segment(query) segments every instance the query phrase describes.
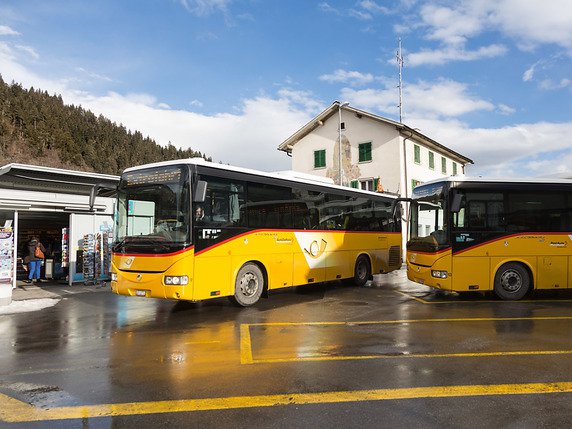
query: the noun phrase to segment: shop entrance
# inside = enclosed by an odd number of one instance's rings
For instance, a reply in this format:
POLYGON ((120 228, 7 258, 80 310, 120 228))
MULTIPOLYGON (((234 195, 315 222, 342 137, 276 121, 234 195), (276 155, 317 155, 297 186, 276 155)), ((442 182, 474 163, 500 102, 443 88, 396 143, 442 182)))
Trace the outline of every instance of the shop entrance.
POLYGON ((70 213, 54 212, 36 212, 20 211, 18 218, 17 247, 18 251, 17 270, 17 279, 20 280, 26 279, 28 274, 25 268, 24 260, 28 252, 28 243, 32 237, 37 237, 46 249, 44 262, 41 268, 41 278, 56 281, 60 280, 64 281, 68 271, 62 265, 62 230, 69 227, 70 217, 70 213))

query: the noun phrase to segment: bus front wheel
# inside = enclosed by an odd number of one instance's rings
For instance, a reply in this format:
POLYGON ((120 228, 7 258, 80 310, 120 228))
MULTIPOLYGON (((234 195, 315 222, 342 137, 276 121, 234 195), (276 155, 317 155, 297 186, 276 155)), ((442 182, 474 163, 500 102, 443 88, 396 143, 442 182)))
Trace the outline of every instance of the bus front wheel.
POLYGON ((255 263, 246 263, 238 272, 235 283, 235 291, 232 300, 237 304, 243 307, 247 307, 256 304, 261 296, 264 289, 264 277, 260 268, 255 263))
POLYGON ((365 285, 368 280, 370 279, 371 275, 371 266, 368 257, 364 255, 360 255, 356 261, 354 272, 354 278, 353 280, 355 285, 360 287, 365 285))
POLYGON ((495 276, 494 285, 494 293, 500 298, 504 300, 518 300, 524 297, 530 289, 530 277, 527 270, 522 264, 511 262, 500 267, 495 276))

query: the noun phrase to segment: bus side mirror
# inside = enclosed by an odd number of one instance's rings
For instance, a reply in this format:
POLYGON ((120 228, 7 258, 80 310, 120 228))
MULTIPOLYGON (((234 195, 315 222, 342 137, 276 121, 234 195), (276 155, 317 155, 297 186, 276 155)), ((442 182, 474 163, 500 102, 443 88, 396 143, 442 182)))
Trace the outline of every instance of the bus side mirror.
POLYGON ((117 192, 117 186, 112 187, 106 184, 97 184, 92 186, 90 190, 89 201, 89 210, 94 212, 94 207, 97 196, 101 195, 105 197, 109 197, 115 195, 117 192))
POLYGON ((99 189, 99 185, 95 185, 90 189, 89 202, 89 210, 92 211, 93 211, 94 206, 95 202, 99 189))
POLYGON ((459 212, 461 208, 462 198, 462 194, 458 193, 454 193, 453 195, 453 199, 451 203, 451 212, 453 213, 457 213, 459 212))
POLYGON ((392 218, 393 216, 394 220, 399 212, 399 216, 401 216, 401 207, 399 203, 412 203, 412 199, 410 198, 403 198, 399 197, 401 198, 396 198, 393 202, 391 212, 392 210, 392 218))
POLYGON ((193 202, 199 203, 203 203, 205 201, 206 195, 207 183, 208 182, 199 180, 196 183, 195 189, 193 195, 193 202))

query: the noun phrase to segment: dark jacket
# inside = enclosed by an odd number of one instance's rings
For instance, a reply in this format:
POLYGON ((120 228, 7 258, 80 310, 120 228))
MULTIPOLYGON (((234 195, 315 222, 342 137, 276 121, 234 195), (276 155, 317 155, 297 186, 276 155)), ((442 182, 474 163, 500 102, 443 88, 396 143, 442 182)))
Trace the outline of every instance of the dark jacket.
POLYGON ((35 249, 39 243, 40 250, 41 249, 45 257, 46 250, 44 246, 37 240, 32 240, 28 242, 27 247, 27 252, 26 256, 28 257, 30 261, 37 261, 42 259, 35 256, 35 249))

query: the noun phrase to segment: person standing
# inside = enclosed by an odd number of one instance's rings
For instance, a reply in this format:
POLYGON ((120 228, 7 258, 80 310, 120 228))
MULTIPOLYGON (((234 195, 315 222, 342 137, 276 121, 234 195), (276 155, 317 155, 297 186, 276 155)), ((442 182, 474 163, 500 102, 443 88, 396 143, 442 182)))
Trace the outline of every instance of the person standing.
POLYGON ((27 245, 28 253, 27 251, 28 263, 28 277, 27 284, 35 281, 41 282, 40 277, 40 271, 42 260, 44 259, 46 250, 42 243, 35 237, 32 237, 27 245))

